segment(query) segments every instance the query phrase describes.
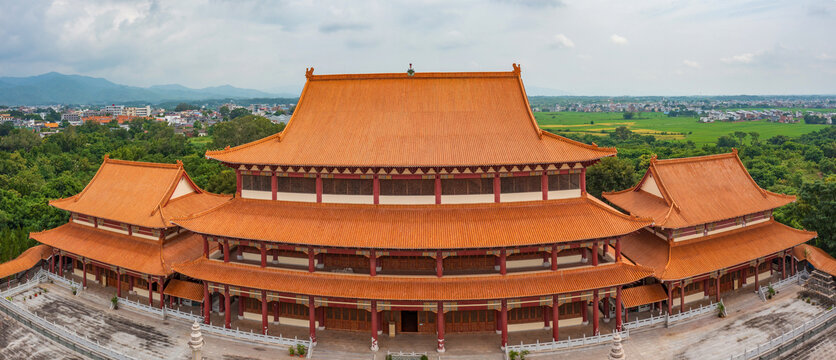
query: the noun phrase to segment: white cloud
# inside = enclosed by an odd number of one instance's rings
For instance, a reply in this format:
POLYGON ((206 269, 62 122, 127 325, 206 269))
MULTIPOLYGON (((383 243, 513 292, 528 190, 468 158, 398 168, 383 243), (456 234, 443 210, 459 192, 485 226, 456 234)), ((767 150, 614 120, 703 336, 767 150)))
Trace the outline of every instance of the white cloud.
POLYGON ((624 37, 616 34, 613 34, 610 38, 611 42, 618 45, 624 45, 628 44, 628 40, 624 37))
POLYGON ((553 38, 551 44, 552 47, 561 48, 572 48, 575 46, 574 42, 563 34, 562 33, 560 34, 556 34, 553 38))
POLYGON ((743 53, 745 54, 736 55, 729 57, 720 58, 722 62, 730 64, 749 64, 753 62, 755 58, 755 54, 751 53, 743 53))
POLYGON ((695 68, 700 68, 701 66, 698 62, 690 60, 683 60, 683 64, 688 67, 695 68))

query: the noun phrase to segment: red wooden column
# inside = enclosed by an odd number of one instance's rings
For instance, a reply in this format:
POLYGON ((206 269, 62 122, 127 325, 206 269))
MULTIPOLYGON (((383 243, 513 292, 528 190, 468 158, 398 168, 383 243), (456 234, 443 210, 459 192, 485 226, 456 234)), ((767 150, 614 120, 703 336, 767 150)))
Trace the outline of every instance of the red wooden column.
POLYGON ((165 307, 164 294, 164 290, 163 288, 164 284, 164 280, 161 276, 158 281, 159 299, 160 303, 159 308, 161 309, 165 307))
MULTIPOLYGON (((616 310, 616 330, 621 332, 622 328, 622 287, 620 284, 616 289, 615 312, 616 310)), ((625 318, 626 316, 626 310, 625 312, 625 318)))
POLYGON ((266 292, 265 290, 261 290, 261 300, 262 322, 262 329, 263 329, 262 333, 267 336, 268 330, 268 316, 267 303, 266 292))
POLYGON ((602 306, 604 309, 603 313, 604 319, 605 322, 608 323, 610 319, 610 297, 609 293, 608 293, 604 295, 604 298, 602 302, 602 306))
POLYGON ((231 301, 229 291, 229 286, 224 284, 224 325, 226 329, 231 329, 231 301))
POLYGON ((380 191, 380 187, 379 176, 375 174, 374 176, 373 174, 373 203, 375 204, 379 204, 380 191))
POLYGON ((707 278, 703 280, 704 296, 707 297, 710 295, 709 292, 709 278, 707 278))
POLYGON ((591 252, 592 262, 592 266, 597 266, 598 264, 598 253, 599 245, 597 241, 593 241, 593 246, 591 252))
POLYGON ((240 197, 242 192, 242 175, 240 171, 236 169, 236 197, 240 197))
POLYGON ((684 312, 684 293, 685 289, 684 280, 680 280, 679 288, 680 290, 680 312, 684 312))
POLYGON ((558 247, 557 245, 553 245, 551 251, 551 270, 555 272, 558 268, 557 257, 558 251, 558 247))
POLYGON ((445 334, 444 313, 443 308, 443 304, 440 300, 437 304, 437 332, 438 336, 437 341, 437 352, 441 353, 445 352, 445 342, 444 338, 445 334))
POLYGON ((370 270, 370 276, 376 276, 376 253, 375 249, 371 249, 370 252, 369 256, 370 270))
POLYGON ((504 350, 508 343, 508 313, 507 300, 502 298, 501 303, 501 320, 502 324, 501 333, 501 348, 504 350))
POLYGON ((83 272, 82 285, 85 290, 87 287, 87 265, 85 260, 83 260, 82 263, 83 272))
POLYGON ((249 296, 245 295, 239 293, 238 298, 238 313, 237 315, 239 320, 243 319, 244 317, 244 302, 246 297, 248 297, 249 296))
POLYGON ((370 311, 371 317, 371 345, 370 347, 371 351, 375 352, 379 350, 378 341, 378 327, 379 323, 378 318, 377 304, 376 300, 371 300, 371 307, 370 311))
POLYGON ((316 202, 318 203, 322 203, 323 186, 321 174, 317 174, 315 182, 316 192, 316 202))
POLYGON ((506 275, 507 271, 506 264, 506 251, 505 249, 501 249, 500 254, 500 271, 501 275, 506 275))
POLYGON ((586 194, 586 181, 585 177, 586 173, 586 167, 584 167, 581 169, 580 178, 580 187, 582 194, 586 194))
POLYGON ((229 243, 228 239, 224 239, 223 246, 223 250, 224 262, 227 263, 228 263, 230 258, 229 243))
POLYGON ((672 297, 673 283, 671 282, 667 282, 668 297, 667 302, 667 308, 668 314, 672 314, 672 301, 673 301, 672 297))
POLYGON ((592 317, 593 315, 593 335, 599 335, 599 294, 597 289, 593 291, 592 317))
POLYGON ((715 288, 715 298, 716 302, 719 302, 720 300, 720 277, 721 277, 718 272, 718 275, 716 279, 715 288))
POLYGON ((616 262, 620 262, 621 260, 621 237, 617 237, 616 239, 615 252, 615 260, 616 262))
POLYGON ((122 297, 121 290, 121 285, 122 281, 121 280, 121 275, 120 270, 117 266, 116 270, 117 280, 117 297, 122 297))
POLYGON ((441 204, 441 195, 442 191, 441 184, 441 180, 440 175, 435 175, 434 183, 434 187, 435 203, 437 204, 441 204))
POLYGON ((589 302, 583 299, 582 304, 582 323, 583 325, 587 325, 589 323, 588 318, 588 312, 589 302))
POLYGON ((315 255, 312 247, 308 247, 308 271, 310 272, 314 272, 315 270, 315 255))
POLYGON ((266 267, 267 259, 267 255, 266 244, 262 242, 260 245, 261 259, 261 266, 262 268, 266 267))
POLYGON ((559 308, 558 295, 553 295, 552 300, 553 304, 552 305, 552 329, 553 341, 558 341, 559 332, 558 327, 559 329, 559 308))
POLYGON ((438 278, 442 277, 443 273, 443 258, 442 253, 441 251, 437 251, 436 256, 436 274, 438 278))
POLYGON ((58 262, 59 270, 59 276, 63 276, 63 267, 64 269, 63 263, 64 256, 60 253, 59 254, 58 262))
POLYGON ((549 307, 545 305, 543 305, 542 307, 541 305, 543 315, 544 329, 548 329, 550 326, 550 320, 549 307))
POLYGON ((279 324, 280 320, 280 303, 281 303, 280 299, 277 299, 274 309, 274 322, 277 324, 279 324))
POLYGON ((150 304, 148 305, 153 307, 153 286, 152 288, 153 282, 153 278, 149 276, 147 280, 148 282, 149 303, 150 304))
POLYGON ((53 252, 52 256, 50 256, 50 261, 49 265, 50 271, 51 273, 55 273, 55 260, 56 254, 53 252))
POLYGON ((544 170, 541 176, 541 184, 542 200, 548 200, 548 181, 547 172, 545 171, 544 170))
POLYGON ((271 186, 272 200, 277 200, 277 188, 278 190, 277 176, 276 172, 272 172, 271 179, 271 186))
POLYGON ((315 301, 314 296, 308 296, 309 307, 308 305, 309 315, 309 320, 310 338, 311 342, 315 344, 317 342, 316 335, 316 322, 315 305, 315 301))
POLYGON ((204 258, 207 258, 208 260, 209 254, 209 246, 208 239, 206 235, 202 235, 203 245, 203 250, 204 258))
POLYGON ((784 253, 783 255, 782 253, 781 260, 782 260, 781 264, 782 279, 786 279, 787 275, 786 270, 786 264, 787 260, 786 257, 786 253, 784 253))
POLYGON ((792 256, 791 254, 791 276, 792 276, 796 275, 797 269, 797 261, 793 254, 792 256))
POLYGON ((210 315, 212 304, 211 297, 209 294, 208 286, 208 282, 204 281, 203 284, 204 295, 203 306, 204 324, 210 324, 210 315))
POLYGON ((759 287, 759 263, 756 259, 755 268, 755 289, 758 289, 759 287))
POLYGON ((499 204, 500 200, 501 189, 500 178, 499 173, 495 173, 493 181, 494 201, 499 204))

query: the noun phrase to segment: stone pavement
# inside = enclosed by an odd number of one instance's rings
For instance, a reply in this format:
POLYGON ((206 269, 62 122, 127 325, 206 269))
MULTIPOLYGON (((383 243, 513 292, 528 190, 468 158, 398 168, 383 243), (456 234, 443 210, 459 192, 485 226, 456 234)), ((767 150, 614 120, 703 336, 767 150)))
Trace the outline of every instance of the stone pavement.
MULTIPOLYGON (((725 302, 729 316, 722 319, 712 316, 701 317, 693 321, 666 329, 662 328, 631 332, 630 339, 622 343, 628 358, 653 360, 658 359, 727 359, 729 355, 742 352, 746 347, 752 348, 797 326, 821 313, 824 309, 797 300, 796 296, 801 287, 793 284, 783 289, 769 302, 761 302, 753 292, 741 293, 725 302)), ((605 359, 609 349, 606 345, 586 349, 545 354, 531 354, 529 358, 568 359, 605 359)))
POLYGON ((73 354, 70 350, 41 336, 37 333, 15 320, 4 315, 0 315, 0 359, 7 359, 11 360, 22 359, 45 360, 60 359, 65 360, 82 358, 73 354))

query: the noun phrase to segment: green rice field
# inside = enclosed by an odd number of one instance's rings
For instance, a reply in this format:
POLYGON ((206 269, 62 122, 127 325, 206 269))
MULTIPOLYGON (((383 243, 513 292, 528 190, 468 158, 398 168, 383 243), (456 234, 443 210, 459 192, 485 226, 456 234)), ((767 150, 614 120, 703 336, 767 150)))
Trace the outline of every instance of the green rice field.
POLYGON ((718 137, 738 131, 748 132, 758 132, 762 140, 778 135, 784 135, 792 137, 819 130, 831 125, 809 125, 802 122, 794 124, 786 124, 761 121, 700 123, 695 117, 669 117, 662 113, 641 113, 641 116, 628 120, 624 119, 621 112, 605 113, 561 112, 539 112, 534 113, 540 127, 560 134, 569 133, 591 134, 603 136, 620 126, 627 126, 631 131, 644 135, 653 135, 659 139, 674 140, 690 140, 697 144, 715 143, 718 137))

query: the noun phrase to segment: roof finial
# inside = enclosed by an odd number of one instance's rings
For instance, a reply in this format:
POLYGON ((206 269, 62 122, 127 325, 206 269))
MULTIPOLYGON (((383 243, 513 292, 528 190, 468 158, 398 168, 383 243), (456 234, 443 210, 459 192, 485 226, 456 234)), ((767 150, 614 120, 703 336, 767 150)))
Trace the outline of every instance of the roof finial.
POLYGON ((738 154, 738 150, 737 148, 733 148, 732 150, 732 154, 736 155, 738 154))
POLYGON ((407 75, 411 77, 412 76, 416 73, 415 72, 412 66, 412 63, 409 63, 409 67, 407 71, 407 75))
POLYGON ((521 73, 521 69, 520 64, 514 63, 512 64, 513 68, 513 71, 516 75, 520 75, 521 73))
POLYGON ((109 160, 110 159, 109 154, 105 154, 103 158, 104 163, 105 162, 109 160))
POLYGON ((311 68, 306 68, 306 78, 310 80, 312 78, 314 69, 313 67, 309 67, 311 68))

